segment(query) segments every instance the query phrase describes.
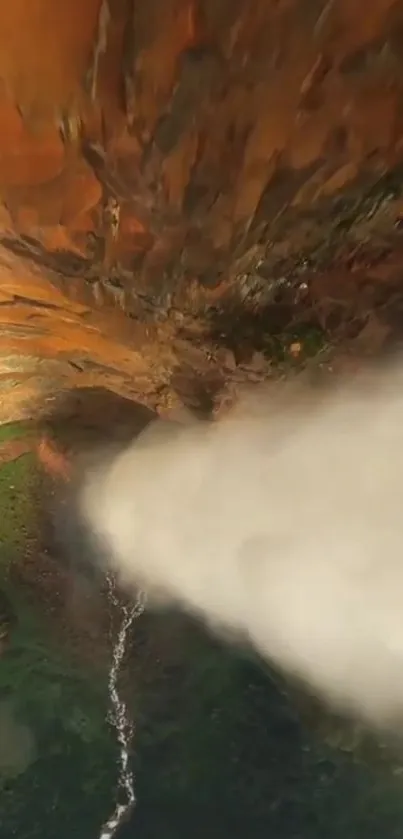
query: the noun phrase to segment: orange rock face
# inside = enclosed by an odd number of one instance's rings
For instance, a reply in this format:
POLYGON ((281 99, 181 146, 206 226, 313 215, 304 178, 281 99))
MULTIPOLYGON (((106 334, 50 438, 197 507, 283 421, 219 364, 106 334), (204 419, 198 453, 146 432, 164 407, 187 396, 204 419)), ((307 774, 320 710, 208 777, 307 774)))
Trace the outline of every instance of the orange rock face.
POLYGON ((366 330, 361 346, 382 341, 399 325, 403 204, 403 0, 374 0, 363 10, 362 0, 181 0, 69 0, 17 0, 0 8, 0 356, 0 392, 9 396, 7 416, 61 386, 100 383, 161 408, 183 401, 192 375, 210 395, 246 368, 259 378, 253 360, 260 352, 269 363, 274 344, 288 328, 288 346, 299 346, 301 322, 335 338, 351 338, 366 330))
POLYGON ((40 118, 47 117, 81 98, 83 83, 90 63, 97 32, 101 0, 86 0, 85 4, 77 0, 69 0, 69 3, 53 3, 47 0, 15 0, 11 3, 2 5, 0 12, 0 76, 4 83, 6 91, 24 112, 40 118))

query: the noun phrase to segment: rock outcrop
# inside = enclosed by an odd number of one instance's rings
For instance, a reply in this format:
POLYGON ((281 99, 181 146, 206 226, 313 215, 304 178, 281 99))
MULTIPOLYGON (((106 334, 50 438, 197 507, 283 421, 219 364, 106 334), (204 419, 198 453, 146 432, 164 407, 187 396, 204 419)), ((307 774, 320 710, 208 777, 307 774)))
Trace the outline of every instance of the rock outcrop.
POLYGON ((280 342, 297 355, 306 334, 338 340, 360 337, 360 346, 382 345, 402 321, 401 257, 403 244, 403 0, 374 0, 364 8, 359 0, 85 0, 17 0, 0 8, 0 420, 33 412, 33 406, 62 387, 106 387, 162 411, 177 403, 210 404, 226 381, 264 376, 280 342))

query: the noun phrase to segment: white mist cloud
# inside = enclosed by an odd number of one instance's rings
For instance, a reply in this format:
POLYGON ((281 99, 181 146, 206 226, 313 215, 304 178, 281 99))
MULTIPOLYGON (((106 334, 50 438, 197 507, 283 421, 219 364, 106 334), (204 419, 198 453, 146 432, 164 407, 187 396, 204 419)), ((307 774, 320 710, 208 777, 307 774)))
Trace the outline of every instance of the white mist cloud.
POLYGON ((403 374, 396 368, 380 376, 367 376, 329 393, 279 387, 251 401, 219 422, 181 426, 157 421, 125 451, 87 474, 81 499, 84 516, 109 551, 111 564, 126 584, 155 589, 215 627, 221 627, 251 642, 265 657, 305 681, 334 704, 381 724, 403 719, 403 374))

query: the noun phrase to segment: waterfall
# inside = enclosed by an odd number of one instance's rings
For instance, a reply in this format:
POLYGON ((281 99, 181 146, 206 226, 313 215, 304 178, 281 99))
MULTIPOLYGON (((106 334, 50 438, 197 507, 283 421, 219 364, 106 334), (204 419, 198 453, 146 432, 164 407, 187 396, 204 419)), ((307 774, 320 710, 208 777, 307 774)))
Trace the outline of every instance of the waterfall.
POLYGON ((116 590, 115 580, 112 574, 107 574, 108 598, 114 610, 121 614, 120 626, 116 637, 113 641, 112 660, 108 680, 108 689, 110 705, 108 720, 115 730, 116 738, 119 749, 118 762, 118 778, 115 808, 101 829, 99 839, 111 839, 116 833, 122 823, 130 814, 136 803, 134 774, 130 767, 130 748, 134 733, 134 723, 130 717, 126 704, 119 693, 119 677, 127 646, 128 633, 133 621, 143 613, 145 606, 145 597, 141 591, 133 604, 122 604, 116 590), (121 794, 122 802, 118 800, 121 794))
POLYGON ((403 356, 395 367, 367 371, 333 387, 310 387, 303 379, 272 383, 267 391, 250 393, 218 422, 169 423, 162 420, 118 454, 88 471, 81 488, 80 511, 116 571, 129 587, 139 584, 206 622, 209 628, 236 642, 247 643, 289 676, 309 685, 310 690, 333 703, 336 710, 357 715, 378 726, 401 728, 403 709, 403 527, 402 504, 403 458, 403 356))

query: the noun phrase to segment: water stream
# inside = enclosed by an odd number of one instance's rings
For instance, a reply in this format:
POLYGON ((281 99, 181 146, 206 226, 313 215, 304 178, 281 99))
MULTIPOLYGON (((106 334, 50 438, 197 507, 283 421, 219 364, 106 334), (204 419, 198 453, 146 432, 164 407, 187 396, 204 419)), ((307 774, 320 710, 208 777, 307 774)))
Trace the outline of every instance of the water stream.
MULTIPOLYGON (((114 729, 119 749, 118 756, 118 778, 115 808, 101 829, 99 839, 110 839, 115 836, 121 824, 128 819, 136 803, 135 784, 134 774, 130 764, 130 752, 135 726, 124 700, 119 693, 119 677, 127 648, 128 634, 134 620, 143 613, 145 605, 144 595, 140 592, 133 604, 122 604, 116 589, 115 579, 112 574, 108 574, 107 579, 109 600, 112 607, 112 611, 121 615, 120 625, 117 636, 113 641, 112 658, 108 681, 108 690, 110 702, 108 721, 114 729)), ((114 632, 111 625, 111 634, 114 632)))

